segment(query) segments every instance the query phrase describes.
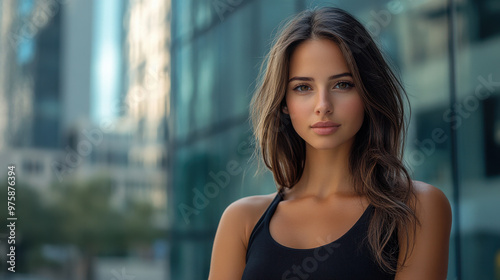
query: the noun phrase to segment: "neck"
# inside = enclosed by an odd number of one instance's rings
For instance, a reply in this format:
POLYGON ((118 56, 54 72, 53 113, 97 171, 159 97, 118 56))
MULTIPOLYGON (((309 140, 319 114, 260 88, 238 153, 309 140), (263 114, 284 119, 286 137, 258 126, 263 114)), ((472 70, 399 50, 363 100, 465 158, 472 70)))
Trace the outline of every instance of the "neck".
POLYGON ((320 198, 325 198, 331 196, 350 196, 355 195, 354 188, 351 182, 351 174, 349 170, 350 145, 347 149, 346 146, 338 147, 334 149, 316 149, 306 143, 306 158, 303 173, 298 183, 294 188, 296 196, 312 196, 320 198))

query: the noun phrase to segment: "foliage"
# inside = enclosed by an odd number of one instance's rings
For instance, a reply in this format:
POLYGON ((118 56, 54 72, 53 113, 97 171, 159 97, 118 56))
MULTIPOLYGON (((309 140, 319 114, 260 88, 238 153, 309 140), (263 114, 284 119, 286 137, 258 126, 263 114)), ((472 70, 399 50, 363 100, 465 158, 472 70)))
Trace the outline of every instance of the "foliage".
MULTIPOLYGON (((125 255, 129 249, 137 245, 149 246, 156 238, 161 238, 163 233, 156 229, 152 223, 153 208, 148 203, 129 201, 119 207, 111 203, 113 196, 111 181, 104 178, 99 178, 83 182, 69 182, 65 184, 57 184, 48 189, 49 192, 41 192, 31 187, 16 185, 16 211, 15 216, 19 219, 16 223, 16 246, 23 250, 23 256, 36 256, 29 260, 20 260, 26 264, 35 262, 39 265, 47 265, 47 260, 42 262, 40 255, 40 248, 45 244, 65 246, 70 245, 76 246, 85 256, 108 255, 125 255)), ((7 197, 7 186, 2 184, 0 194, 1 205, 6 205, 7 197)), ((7 215, 7 207, 3 206, 0 210, 0 220, 6 221, 7 215)), ((3 226, 0 230, 0 239, 3 243, 8 230, 3 226)))

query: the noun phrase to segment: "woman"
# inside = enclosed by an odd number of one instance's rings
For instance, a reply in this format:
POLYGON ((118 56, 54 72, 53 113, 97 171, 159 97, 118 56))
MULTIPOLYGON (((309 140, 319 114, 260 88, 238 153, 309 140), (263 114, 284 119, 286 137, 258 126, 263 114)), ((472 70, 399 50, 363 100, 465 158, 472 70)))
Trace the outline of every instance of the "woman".
POLYGON ((269 195, 247 197, 232 203, 223 214, 215 238, 209 279, 219 280, 236 279, 446 279, 451 221, 451 210, 448 200, 438 188, 422 182, 412 181, 402 161, 406 125, 404 121, 404 101, 407 96, 400 83, 388 66, 370 35, 360 23, 345 11, 333 7, 303 11, 288 23, 277 38, 267 58, 267 65, 251 105, 254 128, 259 150, 265 164, 272 171, 279 192, 269 195))

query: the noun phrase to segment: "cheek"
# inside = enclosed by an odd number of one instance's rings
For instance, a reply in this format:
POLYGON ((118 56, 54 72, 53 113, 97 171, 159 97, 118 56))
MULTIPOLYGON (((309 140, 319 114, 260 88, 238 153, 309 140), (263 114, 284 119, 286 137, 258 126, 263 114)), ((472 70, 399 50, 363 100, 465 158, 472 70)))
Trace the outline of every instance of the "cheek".
POLYGON ((362 98, 357 97, 347 101, 341 106, 343 114, 342 115, 347 117, 352 120, 356 120, 361 125, 362 122, 364 117, 364 105, 361 99, 362 98))
POLYGON ((291 124, 293 128, 298 134, 302 136, 302 131, 308 124, 308 119, 310 114, 303 104, 297 104, 301 102, 292 102, 287 104, 288 109, 290 118, 291 124))
POLYGON ((300 120, 301 116, 303 116, 307 110, 304 105, 304 103, 297 99, 288 95, 286 97, 286 101, 289 115, 292 120, 300 120))
POLYGON ((307 121, 308 118, 311 113, 311 109, 302 102, 292 102, 288 104, 288 108, 290 116, 292 123, 298 124, 299 123, 307 121))

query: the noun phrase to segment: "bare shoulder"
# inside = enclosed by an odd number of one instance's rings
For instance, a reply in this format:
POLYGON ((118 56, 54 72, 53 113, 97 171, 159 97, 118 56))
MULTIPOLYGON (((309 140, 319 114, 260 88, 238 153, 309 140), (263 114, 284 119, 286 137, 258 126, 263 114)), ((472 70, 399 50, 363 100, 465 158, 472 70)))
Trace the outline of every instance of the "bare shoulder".
POLYGON ((408 253, 408 257, 403 268, 397 273, 395 279, 427 279, 431 280, 446 279, 448 262, 449 247, 449 243, 452 221, 452 213, 450 204, 444 193, 438 188, 424 182, 418 181, 413 181, 413 185, 415 189, 416 193, 415 213, 419 222, 414 235, 413 232, 409 232, 408 241, 404 234, 400 235, 400 251, 399 260, 402 264, 404 256, 408 253), (407 248, 407 244, 413 244, 412 248, 407 248))
POLYGON ((443 192, 443 191, 436 187, 427 183, 419 181, 413 181, 413 185, 415 190, 417 199, 415 213, 421 224, 423 223, 429 227, 438 227, 451 230, 452 216, 452 212, 449 200, 443 192))
POLYGON ((255 225, 277 194, 273 194, 245 197, 234 202, 227 207, 222 215, 219 223, 214 241, 210 268, 209 279, 212 280, 241 279, 245 266, 245 256, 250 235, 255 225))
POLYGON ((259 195, 244 197, 237 200, 232 203, 227 207, 230 208, 235 208, 239 209, 242 208, 245 210, 257 210, 263 207, 267 207, 272 201, 276 195, 276 191, 275 193, 264 195, 259 195))
POLYGON ((442 215, 431 215, 437 218, 449 218, 451 223, 451 207, 448 199, 444 193, 438 188, 434 186, 424 182, 418 181, 413 181, 413 185, 416 192, 417 200, 417 210, 416 208, 417 215, 421 215, 425 213, 431 212, 435 214, 438 213, 442 213, 442 215))
POLYGON ((265 195, 260 195, 244 197, 235 201, 228 206, 224 212, 222 219, 226 219, 230 221, 235 227, 242 229, 243 237, 242 235, 243 240, 248 241, 252 230, 262 215, 269 206, 276 195, 276 193, 265 195))

